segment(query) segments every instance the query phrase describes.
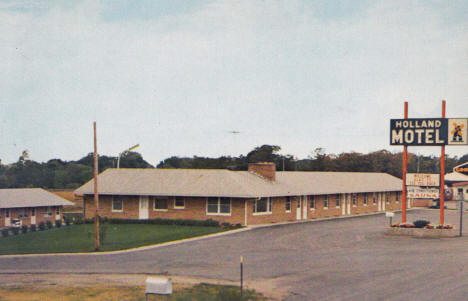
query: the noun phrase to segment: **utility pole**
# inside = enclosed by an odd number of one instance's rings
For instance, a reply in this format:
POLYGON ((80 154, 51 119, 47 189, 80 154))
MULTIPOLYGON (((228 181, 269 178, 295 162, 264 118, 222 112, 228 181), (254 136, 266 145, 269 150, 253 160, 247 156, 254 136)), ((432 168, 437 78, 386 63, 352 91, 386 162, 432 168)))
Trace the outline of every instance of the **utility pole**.
POLYGON ((95 216, 94 221, 95 227, 94 232, 95 230, 95 250, 98 251, 100 247, 99 230, 99 207, 98 186, 98 164, 97 143, 96 126, 96 122, 93 123, 94 131, 94 194, 95 212, 95 216))
MULTIPOLYGON (((441 146, 440 167, 440 200, 439 204, 440 210, 440 224, 444 226, 444 213, 445 199, 444 201, 445 195, 445 145, 441 146)), ((446 101, 442 99, 442 118, 445 118, 446 112, 446 101)))
MULTIPOLYGON (((407 199, 406 183, 407 163, 407 145, 404 145, 403 151, 403 155, 402 178, 402 200, 401 205, 402 215, 401 219, 402 223, 406 223, 406 219, 407 199)), ((404 119, 408 119, 408 102, 404 102, 404 119)))

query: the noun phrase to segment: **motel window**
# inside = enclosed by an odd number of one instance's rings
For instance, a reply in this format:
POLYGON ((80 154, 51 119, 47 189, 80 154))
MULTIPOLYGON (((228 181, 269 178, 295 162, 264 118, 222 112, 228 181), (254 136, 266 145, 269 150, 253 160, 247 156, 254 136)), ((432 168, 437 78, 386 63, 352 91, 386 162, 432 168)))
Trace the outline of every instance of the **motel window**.
POLYGON ((51 217, 52 215, 52 211, 51 207, 46 207, 46 209, 44 213, 44 217, 51 217))
POLYGON ((373 196, 373 203, 375 206, 376 202, 376 194, 374 191, 373 196))
POLYGON ((367 193, 364 193, 363 204, 365 206, 367 206, 368 202, 368 198, 367 193))
POLYGON ((5 217, 8 218, 10 217, 10 209, 5 209, 5 217))
POLYGON ((123 200, 120 198, 113 198, 112 203, 112 211, 117 212, 122 212, 123 210, 123 200))
POLYGON ((158 197, 153 199, 153 210, 158 211, 167 211, 168 209, 168 202, 167 198, 164 198, 158 197))
POLYGON ((352 201, 353 207, 357 206, 357 195, 356 194, 352 194, 352 201))
POLYGON ((335 201, 336 205, 336 208, 339 208, 341 204, 340 199, 340 195, 338 194, 337 193, 335 201))
POLYGON ((290 197, 286 197, 285 204, 285 206, 286 212, 291 212, 291 199, 290 197))
POLYGON ((28 216, 27 212, 25 208, 20 208, 19 210, 18 208, 17 215, 18 213, 18 218, 21 218, 28 217, 28 216))
POLYGON ((174 204, 174 208, 177 209, 181 209, 185 208, 185 198, 183 197, 175 197, 174 204))
POLYGON ((255 200, 254 207, 254 213, 271 213, 272 211, 272 199, 270 198, 262 198, 255 200))
POLYGON ((315 209, 315 200, 314 196, 309 196, 310 209, 312 210, 315 209))
POLYGON ((326 195, 324 199, 324 209, 328 209, 328 204, 329 200, 328 199, 328 195, 326 195))
POLYGON ((391 193, 387 192, 385 194, 385 199, 386 203, 390 203, 390 194, 391 193))
POLYGON ((36 213, 36 208, 31 208, 31 216, 34 217, 36 213))
POLYGON ((231 213, 231 200, 230 198, 218 197, 211 197, 213 198, 208 198, 207 203, 207 214, 213 214, 230 215, 231 213))
POLYGON ((56 208, 56 215, 60 215, 60 208, 58 205, 56 208))

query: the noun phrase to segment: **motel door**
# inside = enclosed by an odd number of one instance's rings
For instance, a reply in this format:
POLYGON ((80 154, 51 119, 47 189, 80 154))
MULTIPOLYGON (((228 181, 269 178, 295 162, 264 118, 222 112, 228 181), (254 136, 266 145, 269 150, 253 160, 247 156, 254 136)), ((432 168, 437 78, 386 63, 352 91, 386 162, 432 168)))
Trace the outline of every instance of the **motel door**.
POLYGON ((382 193, 384 192, 380 193, 380 198, 382 205, 382 210, 385 211, 386 209, 386 201, 384 197, 384 193, 382 193))
POLYGON ((351 213, 351 194, 347 194, 347 214, 350 215, 351 213))
POLYGON ((36 223, 36 208, 31 208, 31 222, 30 220, 31 225, 35 225, 36 223))
POLYGON ((342 210, 342 215, 346 215, 346 194, 342 194, 341 206, 342 210))
POLYGON ((302 199, 303 199, 302 206, 303 210, 303 214, 302 218, 305 219, 307 219, 307 211, 308 207, 307 196, 303 196, 302 199))
POLYGON ((301 201, 301 197, 299 197, 295 198, 297 199, 297 205, 296 216, 297 220, 300 220, 301 218, 302 205, 301 201))
POLYGON ((377 197, 378 207, 378 211, 382 211, 382 202, 380 193, 378 193, 377 197))
POLYGON ((148 196, 140 196, 139 205, 139 219, 148 219, 149 211, 149 200, 148 196))
POLYGON ((5 209, 5 227, 9 227, 11 225, 10 222, 10 209, 5 209))

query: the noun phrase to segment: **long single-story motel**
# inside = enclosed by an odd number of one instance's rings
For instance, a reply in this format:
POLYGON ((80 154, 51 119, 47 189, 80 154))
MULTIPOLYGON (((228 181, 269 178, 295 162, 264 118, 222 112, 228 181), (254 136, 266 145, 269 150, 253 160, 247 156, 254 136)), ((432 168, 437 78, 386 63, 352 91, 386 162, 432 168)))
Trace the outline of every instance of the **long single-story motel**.
POLYGON ((15 220, 20 220, 22 225, 36 225, 42 222, 60 220, 62 219, 62 210, 63 206, 72 205, 74 204, 52 193, 46 191, 40 188, 16 188, 14 189, 0 189, 0 228, 11 226, 11 222, 15 220))
MULTIPOLYGON (((98 176, 99 192, 99 216, 113 218, 144 219, 160 218, 171 219, 194 219, 199 220, 212 219, 233 224, 251 225, 312 219, 345 215, 351 215, 399 209, 402 187, 402 180, 385 173, 343 172, 277 172, 274 163, 255 163, 249 165, 248 171, 188 169, 108 169, 98 176)), ((95 214, 93 179, 76 190, 75 194, 84 195, 85 218, 92 218, 95 214)))

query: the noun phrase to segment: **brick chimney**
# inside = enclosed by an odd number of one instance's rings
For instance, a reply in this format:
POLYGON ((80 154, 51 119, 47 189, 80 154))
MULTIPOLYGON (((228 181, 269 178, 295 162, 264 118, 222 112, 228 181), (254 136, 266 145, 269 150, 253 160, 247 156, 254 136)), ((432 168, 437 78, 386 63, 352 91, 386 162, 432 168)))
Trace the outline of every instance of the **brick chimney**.
POLYGON ((275 175, 276 173, 276 167, 275 163, 271 162, 259 162, 257 163, 249 163, 248 166, 248 171, 256 174, 270 181, 275 181, 276 177, 275 175))

